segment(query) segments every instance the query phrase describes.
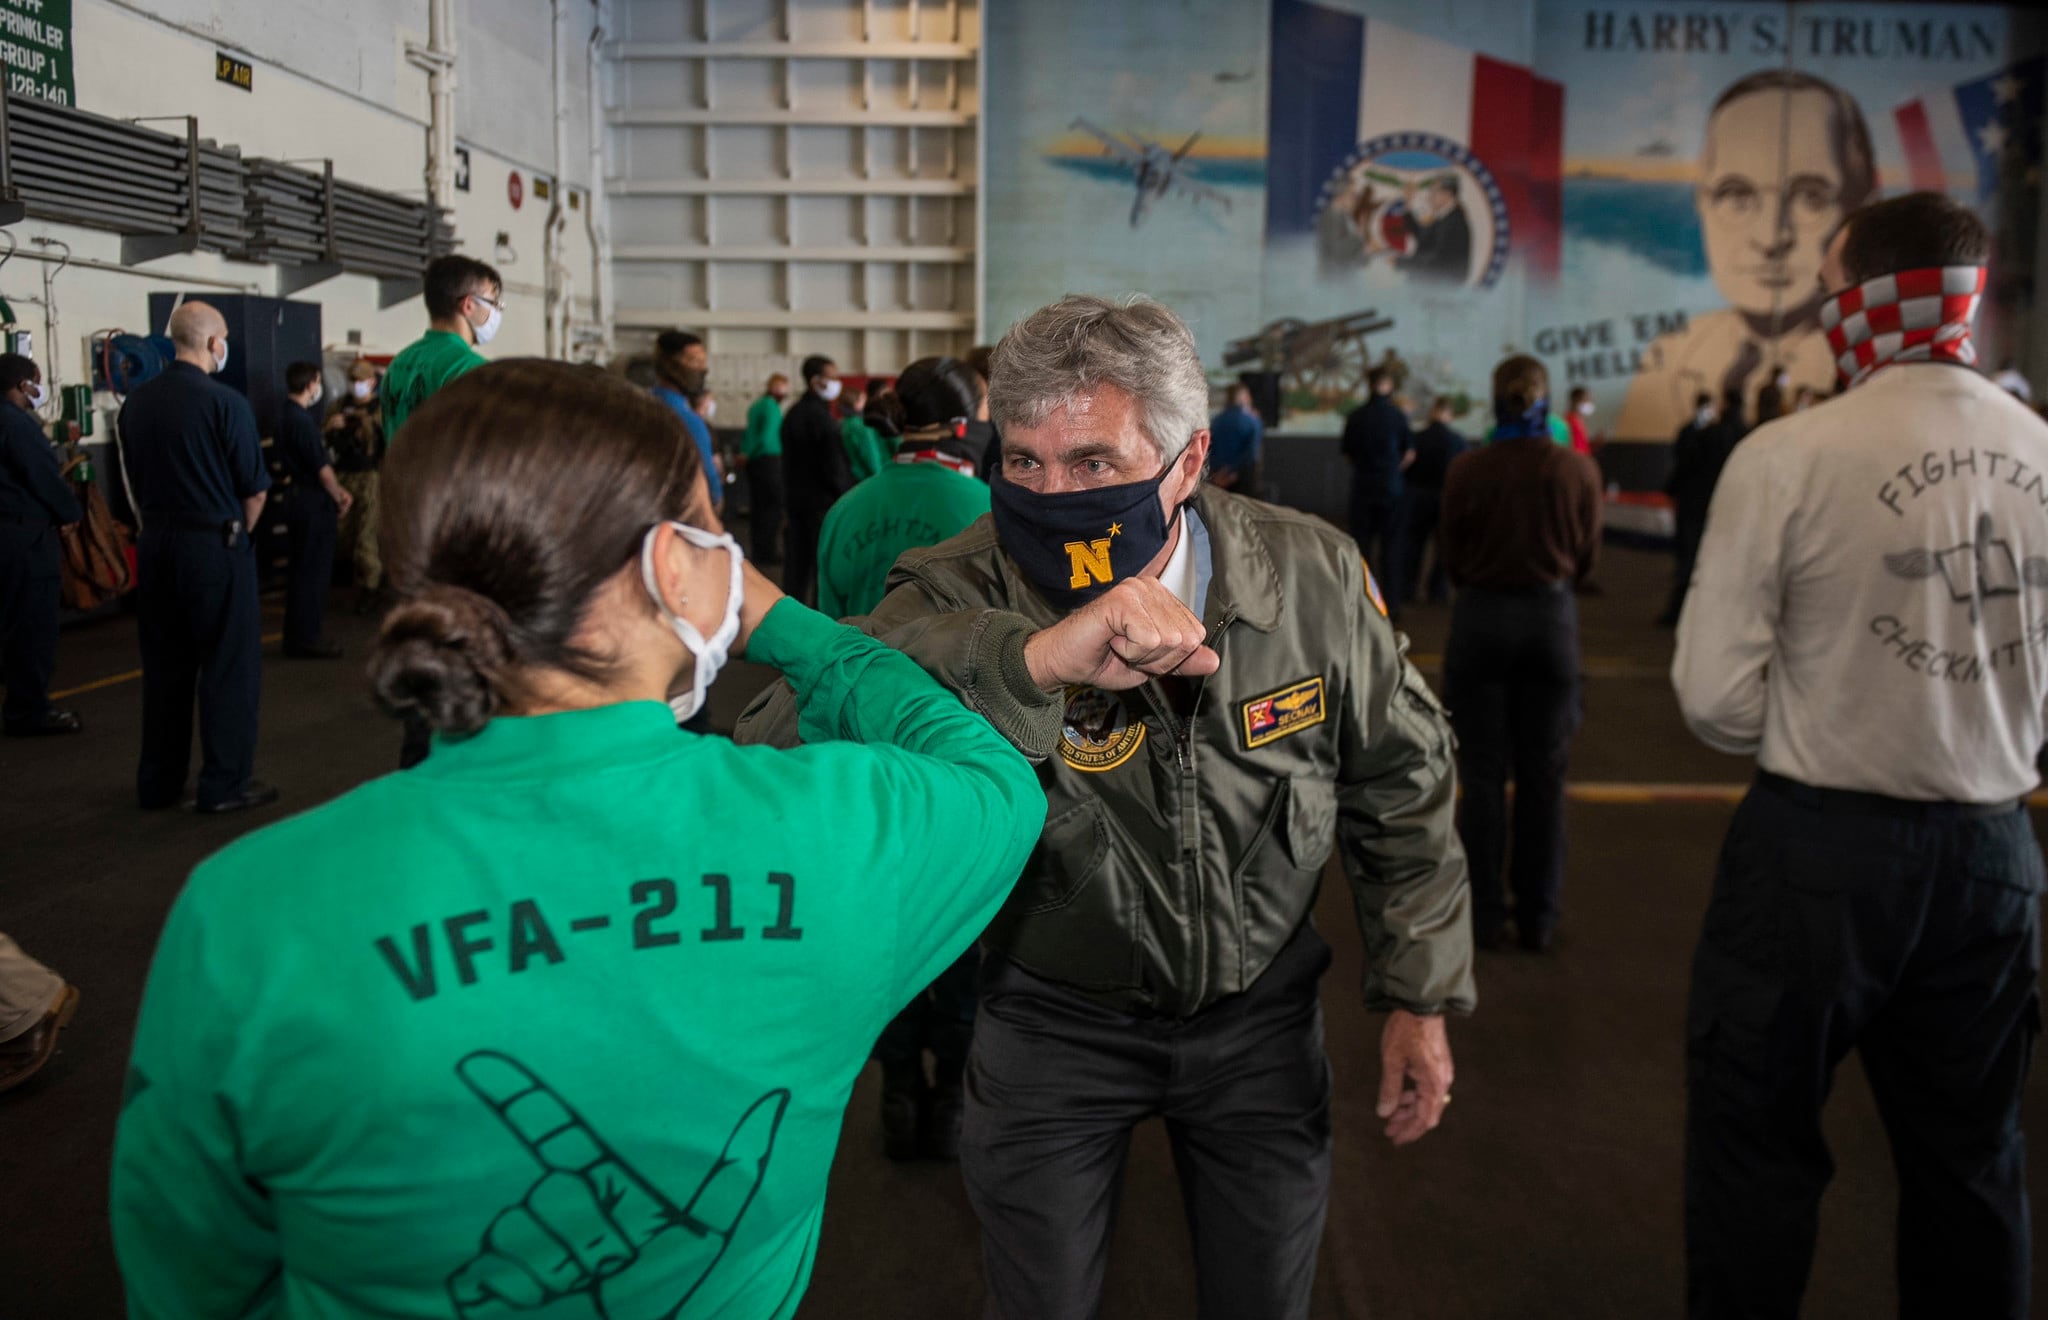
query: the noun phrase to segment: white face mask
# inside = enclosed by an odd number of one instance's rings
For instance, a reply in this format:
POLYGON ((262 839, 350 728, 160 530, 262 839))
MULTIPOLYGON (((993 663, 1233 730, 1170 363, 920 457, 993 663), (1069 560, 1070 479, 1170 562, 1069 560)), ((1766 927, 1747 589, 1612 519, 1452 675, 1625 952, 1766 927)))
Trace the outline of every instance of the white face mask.
POLYGON ((223 337, 221 351, 215 356, 213 372, 217 374, 223 371, 228 361, 228 346, 227 342, 223 337))
POLYGON ((739 631, 744 588, 743 552, 733 536, 714 534, 676 521, 668 524, 691 545, 706 549, 724 548, 730 557, 730 584, 723 620, 714 635, 707 641, 694 625, 671 610, 660 591, 655 570, 654 555, 659 525, 649 530, 644 539, 641 558, 643 582, 648 593, 672 629, 695 659, 689 692, 670 698, 670 705, 679 723, 688 720, 703 708, 707 692, 726 661, 739 631))
POLYGON ((351 389, 353 397, 358 400, 366 400, 371 397, 374 387, 374 382, 367 380, 357 380, 352 382, 351 389))
POLYGON ((487 317, 481 325, 471 324, 477 343, 481 345, 489 343, 494 338, 502 323, 502 309, 496 305, 486 304, 490 308, 487 317))
POLYGON ((1595 410, 1594 404, 1591 400, 1581 401, 1578 407, 1579 414, 1584 417, 1588 417, 1592 416, 1595 410))
POLYGON ((49 396, 46 387, 39 381, 27 383, 25 390, 31 410, 39 410, 47 404, 49 396))
POLYGON ((309 408, 317 407, 322 401, 324 397, 324 386, 315 389, 312 394, 306 406, 309 408))
POLYGON ((707 422, 714 418, 717 410, 717 403, 715 399, 706 398, 702 403, 698 411, 701 417, 707 422))
POLYGON ((841 394, 842 382, 836 378, 824 382, 818 391, 821 398, 828 402, 836 401, 841 394))

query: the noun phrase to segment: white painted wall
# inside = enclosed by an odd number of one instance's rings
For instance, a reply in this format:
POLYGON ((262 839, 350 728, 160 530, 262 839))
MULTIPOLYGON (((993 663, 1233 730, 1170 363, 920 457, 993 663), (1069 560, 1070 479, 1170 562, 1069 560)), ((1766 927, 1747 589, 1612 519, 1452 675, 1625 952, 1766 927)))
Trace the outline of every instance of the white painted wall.
POLYGON ((891 374, 926 353, 963 351, 973 340, 980 300, 976 272, 981 0, 611 0, 617 60, 610 66, 608 163, 619 342, 634 349, 668 325, 698 330, 708 338, 717 388, 758 391, 763 363, 792 363, 811 353, 829 354, 849 373, 891 374))
MULTIPOLYGON (((427 0, 153 0, 74 0, 75 105, 108 117, 197 114, 203 135, 257 157, 333 159, 337 176, 394 193, 425 197, 426 75, 403 60, 405 43, 426 41, 427 0), (253 92, 215 81, 215 50, 227 50, 254 63, 253 92)), ((457 194, 453 220, 462 251, 498 265, 507 283, 506 322, 491 355, 539 354, 544 346, 544 233, 549 204, 535 197, 534 179, 555 169, 549 0, 457 0, 457 140, 472 151, 472 191, 457 194), (525 184, 525 204, 515 212, 507 199, 507 178, 516 168, 525 184)), ((33 330, 46 373, 70 384, 87 379, 86 336, 107 327, 143 331, 149 292, 181 288, 180 277, 225 280, 274 295, 277 268, 229 261, 210 254, 182 254, 146 264, 136 274, 67 268, 53 284, 60 324, 54 342, 44 334, 43 311, 24 301, 43 296, 43 266, 21 258, 0 266, 0 291, 33 330)), ((381 310, 374 278, 342 276, 292 296, 322 304, 324 339, 338 347, 357 331, 367 351, 394 352, 425 328, 425 308, 418 298, 381 310)), ((596 10, 590 0, 564 0, 568 181, 579 192, 590 186, 585 47, 596 10)), ((67 242, 77 257, 119 262, 119 235, 30 219, 6 229, 22 255, 40 252, 37 237, 67 242)), ((581 210, 572 210, 566 248, 577 318, 588 317, 593 265, 581 210)), ((154 126, 182 134, 181 123, 154 126)))

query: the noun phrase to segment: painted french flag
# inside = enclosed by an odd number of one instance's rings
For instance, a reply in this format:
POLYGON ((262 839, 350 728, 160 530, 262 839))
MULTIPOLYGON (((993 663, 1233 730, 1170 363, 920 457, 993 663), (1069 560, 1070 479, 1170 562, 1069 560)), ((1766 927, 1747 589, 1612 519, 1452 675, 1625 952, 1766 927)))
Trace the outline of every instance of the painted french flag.
POLYGON ((1272 0, 1267 229, 1270 237, 1313 233, 1325 184, 1361 142, 1387 133, 1429 133, 1462 145, 1493 175, 1506 202, 1513 251, 1539 273, 1556 273, 1561 229, 1561 169, 1564 90, 1561 84, 1537 77, 1525 66, 1507 63, 1349 11, 1301 0, 1272 0))
POLYGON ((2041 124, 2048 57, 2034 57, 1985 77, 1909 101, 1895 108, 1894 118, 1913 190, 1971 192, 1980 202, 1989 200, 2010 168, 2023 172, 2042 163, 2041 124))

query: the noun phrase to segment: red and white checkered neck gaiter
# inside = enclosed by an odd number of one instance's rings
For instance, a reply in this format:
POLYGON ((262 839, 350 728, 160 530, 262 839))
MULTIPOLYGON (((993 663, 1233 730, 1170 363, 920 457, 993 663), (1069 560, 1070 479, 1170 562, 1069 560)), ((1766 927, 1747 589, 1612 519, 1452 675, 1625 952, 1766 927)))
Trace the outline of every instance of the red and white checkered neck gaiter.
POLYGON ((1945 361, 1974 366, 1977 358, 1970 330, 1987 280, 1985 266, 1950 266, 1918 269, 1877 277, 1826 300, 1819 314, 1845 388, 1858 385, 1882 367, 1899 361, 1945 361))

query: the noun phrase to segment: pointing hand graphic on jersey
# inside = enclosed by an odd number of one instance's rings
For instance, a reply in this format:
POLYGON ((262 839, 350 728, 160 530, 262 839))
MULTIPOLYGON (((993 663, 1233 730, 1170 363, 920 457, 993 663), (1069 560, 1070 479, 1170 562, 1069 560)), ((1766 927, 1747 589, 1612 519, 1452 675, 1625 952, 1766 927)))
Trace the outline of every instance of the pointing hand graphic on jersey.
POLYGON ((459 1320, 473 1320, 541 1307, 578 1293, 587 1295, 605 1320, 674 1320, 717 1266, 765 1176, 790 1092, 778 1089, 761 1096, 739 1119, 722 1152, 685 1204, 679 1206, 602 1140, 556 1092, 519 1062, 502 1053, 479 1050, 457 1063, 457 1074, 536 1160, 543 1172, 520 1201, 502 1210, 484 1231, 478 1254, 449 1277, 448 1290, 459 1320), (674 1286, 650 1291, 648 1273, 674 1278, 674 1286))

